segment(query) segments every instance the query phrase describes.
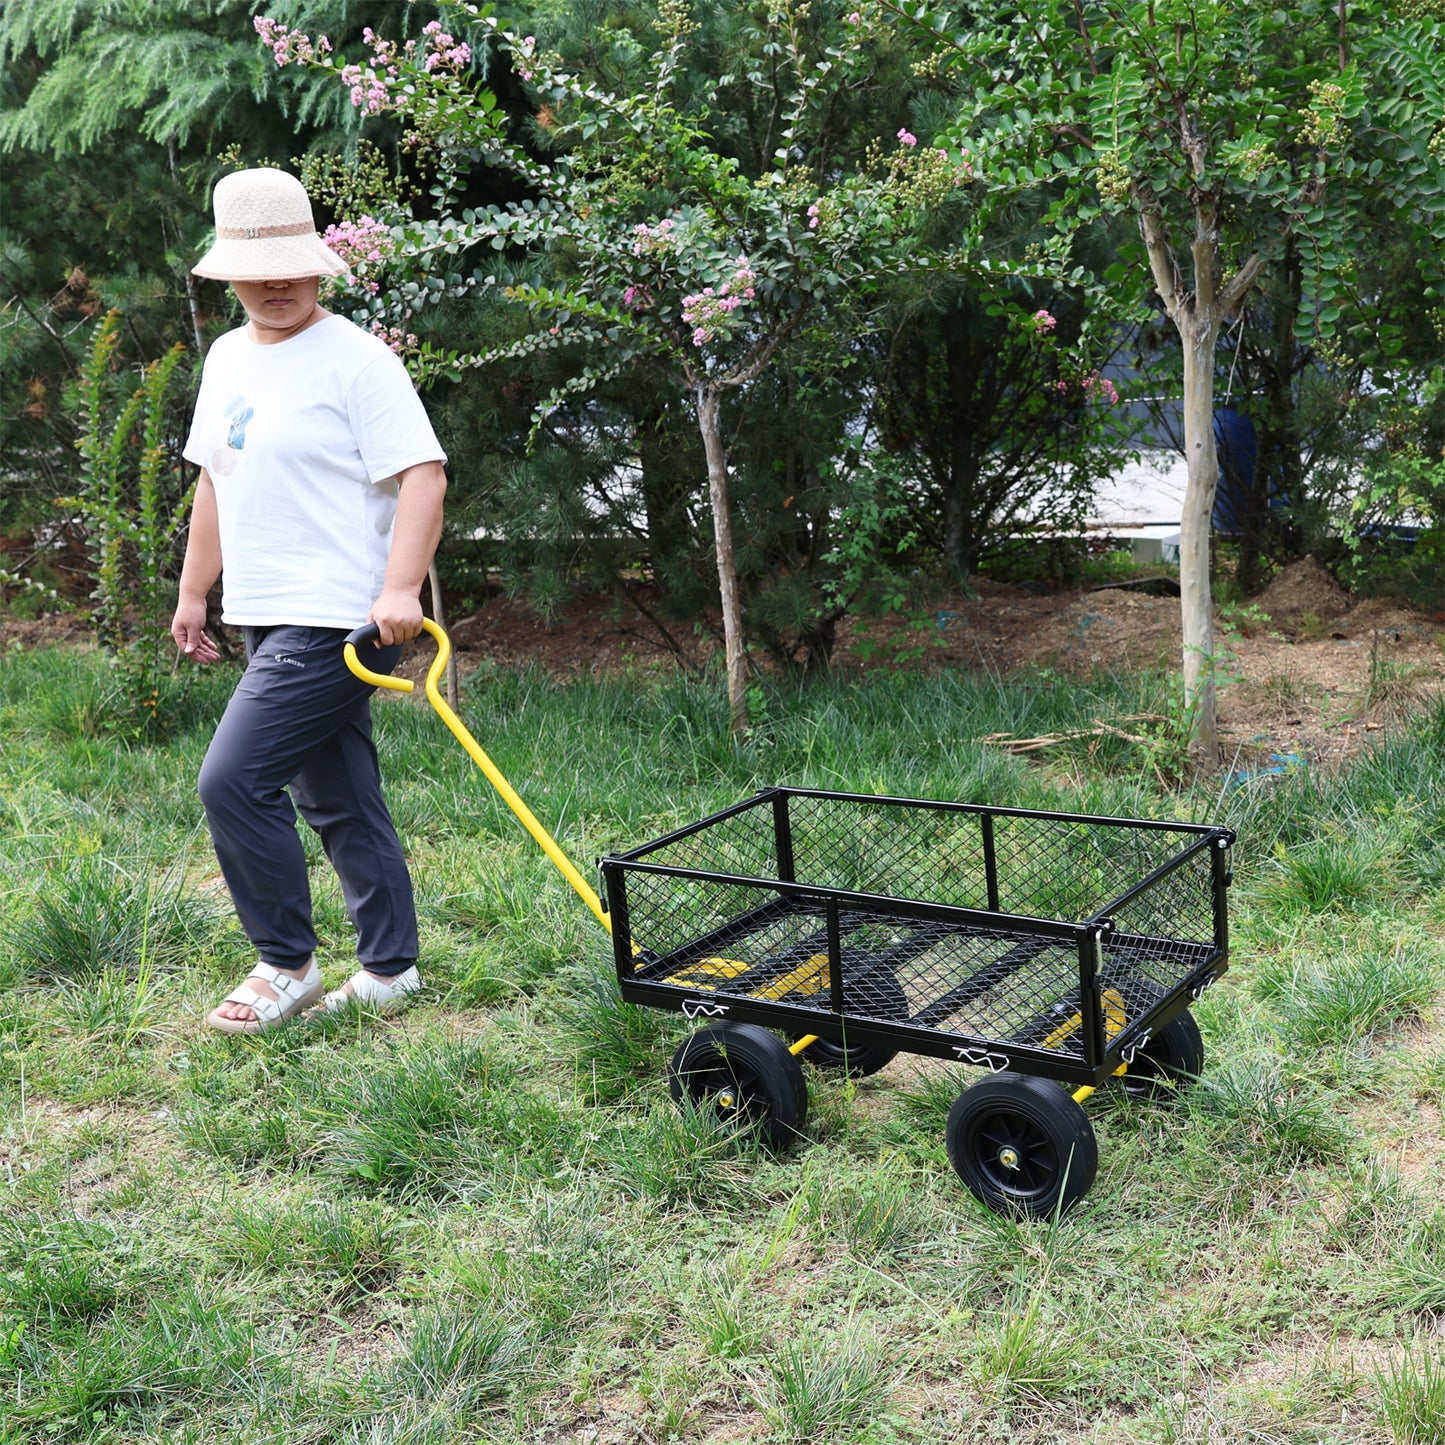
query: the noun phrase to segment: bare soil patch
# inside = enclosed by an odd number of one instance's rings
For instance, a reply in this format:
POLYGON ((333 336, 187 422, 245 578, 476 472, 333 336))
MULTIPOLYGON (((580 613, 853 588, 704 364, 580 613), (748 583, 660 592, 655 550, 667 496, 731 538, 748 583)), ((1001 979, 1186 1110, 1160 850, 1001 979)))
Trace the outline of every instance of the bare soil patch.
MULTIPOLYGON (((1226 759, 1241 765, 1333 764, 1445 691, 1445 612, 1423 613, 1384 599, 1353 600, 1313 558, 1285 569, 1247 606, 1221 609, 1217 632, 1224 660, 1219 716, 1226 759)), ((1178 670, 1181 644, 1178 596, 1156 595, 1137 584, 1054 592, 982 581, 975 595, 945 594, 916 601, 912 619, 846 619, 840 626, 832 665, 845 671, 987 669, 1002 674, 1044 667, 1066 679, 1101 671, 1178 670)), ((655 598, 639 588, 638 607, 601 594, 573 597, 561 616, 548 621, 516 599, 497 595, 471 614, 448 621, 461 676, 485 666, 507 669, 534 665, 559 678, 621 671, 662 674, 681 668, 701 669, 716 661, 722 646, 716 626, 674 627, 668 642, 648 615, 655 598)), ((0 618, 0 649, 89 642, 85 620, 62 614, 30 620, 0 618)), ((429 643, 413 645, 398 671, 419 682, 433 656, 429 643)))
MULTIPOLYGON (((1217 634, 1225 658, 1220 696, 1221 731, 1227 763, 1332 765, 1445 691, 1445 613, 1422 613, 1383 599, 1353 600, 1313 558, 1287 567, 1251 605, 1221 611, 1217 634)), ((982 581, 975 596, 947 594, 929 600, 910 620, 844 620, 833 663, 842 670, 984 668, 1002 673, 1046 667, 1066 679, 1095 671, 1178 670, 1181 644, 1178 598, 1125 586, 1047 593, 982 581)), ((574 599, 560 619, 546 622, 517 600, 499 597, 449 625, 462 675, 484 665, 506 668, 535 664, 556 676, 705 666, 721 648, 714 634, 673 631, 682 656, 668 648, 643 612, 601 596, 574 599)), ((402 670, 420 679, 430 659, 429 648, 414 648, 402 670)))

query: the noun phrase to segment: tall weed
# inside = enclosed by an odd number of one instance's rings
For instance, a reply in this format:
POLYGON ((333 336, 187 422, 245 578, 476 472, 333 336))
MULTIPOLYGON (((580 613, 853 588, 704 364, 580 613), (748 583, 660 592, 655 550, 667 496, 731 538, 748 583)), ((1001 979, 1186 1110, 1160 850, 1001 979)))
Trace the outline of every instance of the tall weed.
POLYGON ((1413 1348, 1377 1375, 1381 1415, 1391 1431, 1396 1445, 1437 1445, 1445 1436, 1445 1358, 1439 1349, 1426 1342, 1417 1354, 1413 1348))
POLYGON ((182 964, 205 948, 218 929, 218 916, 213 903, 190 892, 179 864, 162 871, 146 856, 129 860, 93 854, 75 859, 46 879, 32 912, 16 921, 0 951, 11 951, 21 967, 33 978, 52 982, 69 979, 89 981, 109 971, 131 977, 182 964))
POLYGON ((167 624, 174 597, 177 541, 192 497, 184 479, 184 464, 173 447, 178 428, 170 393, 185 352, 180 344, 144 369, 139 386, 118 408, 112 402, 112 374, 120 342, 121 313, 112 309, 98 325, 80 375, 80 489, 73 501, 83 525, 94 589, 92 616, 98 640, 113 662, 115 680, 100 720, 106 730, 137 739, 164 735, 172 711, 190 677, 189 671, 177 672, 167 624))
POLYGON ((860 1328, 851 1328, 834 1337, 803 1336, 783 1342, 766 1361, 767 1375, 750 1375, 771 1425, 782 1439, 816 1445, 858 1438, 886 1404, 894 1383, 877 1344, 860 1328))

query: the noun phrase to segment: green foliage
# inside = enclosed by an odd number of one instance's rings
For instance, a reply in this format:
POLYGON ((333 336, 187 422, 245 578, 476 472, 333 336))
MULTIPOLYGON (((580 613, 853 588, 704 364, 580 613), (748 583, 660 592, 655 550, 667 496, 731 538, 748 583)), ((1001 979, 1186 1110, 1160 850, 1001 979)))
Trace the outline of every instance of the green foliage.
POLYGON ((1353 497, 1345 540, 1349 551, 1344 570, 1348 580, 1389 589, 1432 607, 1438 601, 1440 568, 1445 561, 1445 424, 1441 420, 1445 394, 1445 371, 1437 363, 1416 389, 1401 375, 1399 385, 1374 397, 1376 444, 1365 458, 1363 488, 1353 497))
MULTIPOLYGON (((876 404, 877 429, 891 469, 903 480, 909 516, 924 556, 940 557, 947 576, 964 583, 984 565, 1021 552, 1031 535, 1079 531, 1097 480, 1121 464, 1129 443, 1127 420, 1113 411, 1119 394, 1099 370, 1107 355, 1113 309, 1107 295, 1016 278, 995 283, 993 292, 963 283, 944 288, 926 301, 904 297, 894 327, 875 341, 881 375, 876 404)), ((1040 236, 1038 210, 1025 220, 1007 217, 987 243, 1023 250, 1040 236)), ((1090 254, 1101 236, 1081 237, 1080 251, 1090 254)))
POLYGON ((173 650, 166 626, 172 605, 177 540, 188 514, 191 493, 173 449, 178 421, 169 392, 185 353, 180 343, 145 369, 139 387, 115 409, 112 404, 112 368, 119 343, 120 313, 112 310, 98 326, 80 380, 80 490, 74 500, 89 553, 95 635, 114 663, 116 686, 101 726, 126 736, 148 736, 165 728, 167 711, 178 702, 184 683, 174 679, 173 650))
POLYGON ((855 1328, 831 1339, 821 1338, 784 1342, 767 1362, 768 1374, 754 1385, 766 1402, 768 1418, 782 1438, 818 1442, 858 1439, 883 1408, 892 1385, 885 1366, 866 1333, 855 1328))
POLYGON ((87 153, 116 131, 136 129, 149 140, 186 142, 193 127, 212 128, 222 109, 253 103, 265 90, 267 77, 261 55, 243 41, 248 5, 242 0, 208 0, 205 9, 223 24, 212 34, 197 26, 196 6, 174 3, 94 6, 82 0, 22 0, 6 7, 0 29, 0 62, 27 55, 46 62, 21 105, 0 116, 0 148, 45 149, 58 156, 87 153))
POLYGON ((908 495, 879 455, 849 457, 853 464, 837 517, 834 544, 825 559, 832 573, 822 588, 824 598, 841 612, 849 611, 863 594, 870 593, 871 611, 885 616, 907 608, 910 590, 903 568, 917 543, 917 532, 911 527, 908 495))
POLYGON ((50 887, 35 901, 34 912, 13 925, 8 948, 27 970, 47 980, 74 980, 91 987, 109 970, 124 976, 180 965, 216 928, 212 907, 187 892, 179 875, 153 877, 144 860, 132 870, 116 859, 90 855, 72 861, 52 878, 50 887))
POLYGON ((1083 279, 1073 245, 1080 228, 1102 215, 1129 213, 1140 231, 1101 276, 1148 321, 1157 297, 1180 339, 1188 486, 1181 538, 1183 672, 1194 716, 1195 742, 1210 758, 1218 749, 1207 529, 1219 473, 1212 432, 1215 351, 1221 333, 1269 270, 1291 259, 1303 302, 1290 317, 1295 341, 1329 342, 1349 307, 1359 319, 1379 310, 1369 276, 1355 265, 1360 210, 1373 208, 1396 219, 1420 253, 1438 257, 1445 242, 1445 160, 1434 140, 1445 83, 1441 20, 1421 16, 1396 25, 1385 5, 1355 6, 1346 16, 1305 5, 1194 7, 1053 0, 1030 11, 1025 44, 1014 5, 976 6, 964 21, 949 12, 881 0, 881 7, 935 36, 940 62, 967 77, 950 143, 970 152, 988 189, 986 207, 1003 208, 1015 197, 1048 188, 1050 234, 1025 258, 1036 272, 1062 281, 1083 279))

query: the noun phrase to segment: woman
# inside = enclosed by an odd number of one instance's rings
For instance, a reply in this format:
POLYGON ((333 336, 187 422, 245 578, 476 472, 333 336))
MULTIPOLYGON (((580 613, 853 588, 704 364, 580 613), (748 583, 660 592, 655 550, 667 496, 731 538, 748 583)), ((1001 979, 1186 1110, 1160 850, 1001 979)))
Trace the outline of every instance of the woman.
POLYGON ((334 1010, 355 999, 385 1011, 421 987, 412 882, 382 794, 370 718, 371 690, 346 669, 341 640, 364 621, 377 623, 381 645, 367 666, 388 672, 421 626, 420 588, 441 532, 445 456, 402 364, 377 338, 319 306, 320 279, 344 273, 346 264, 317 237, 308 196, 296 178, 268 168, 223 177, 215 189, 216 242, 193 270, 198 275, 229 281, 246 314, 246 324, 218 339, 207 355, 185 457, 200 467, 172 633, 182 653, 200 664, 216 660, 217 648, 204 631, 207 593, 222 578, 222 620, 244 630, 248 666, 217 728, 200 773, 199 788, 215 850, 243 928, 260 956, 249 977, 206 1020, 225 1032, 258 1033, 284 1023, 323 997, 306 866, 292 803, 318 834, 338 876, 357 937, 358 971, 323 1001, 334 1010))

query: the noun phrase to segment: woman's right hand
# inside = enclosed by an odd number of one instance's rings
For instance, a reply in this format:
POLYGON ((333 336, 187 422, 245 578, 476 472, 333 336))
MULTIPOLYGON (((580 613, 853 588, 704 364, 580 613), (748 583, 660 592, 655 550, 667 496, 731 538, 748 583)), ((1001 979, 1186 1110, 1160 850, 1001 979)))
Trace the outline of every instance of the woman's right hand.
POLYGON ((171 633, 180 651, 196 663, 208 663, 216 661, 220 656, 219 651, 204 629, 207 613, 206 599, 188 600, 183 598, 177 606, 171 626, 171 633))

